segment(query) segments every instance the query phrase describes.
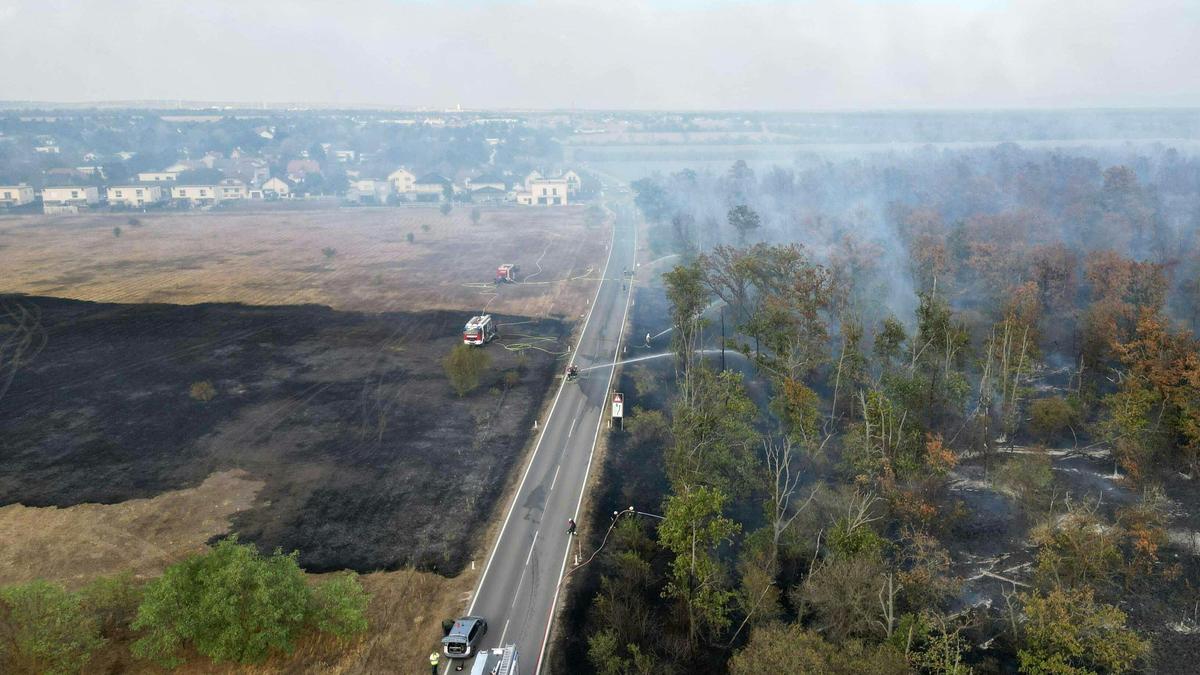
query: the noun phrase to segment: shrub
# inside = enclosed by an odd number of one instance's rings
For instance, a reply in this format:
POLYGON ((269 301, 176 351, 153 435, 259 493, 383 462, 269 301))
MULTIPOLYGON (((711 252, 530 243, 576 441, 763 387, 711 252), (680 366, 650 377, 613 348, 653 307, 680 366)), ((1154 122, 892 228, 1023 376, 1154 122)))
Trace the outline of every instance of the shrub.
POLYGON ((414 233, 410 232, 405 235, 405 237, 406 241, 411 244, 415 242, 415 237, 414 233))
POLYGON ((1033 452, 1028 454, 1018 454, 1011 457, 997 469, 995 479, 999 485, 1014 494, 1021 506, 1027 510, 1033 510, 1045 507, 1048 503, 1053 482, 1052 460, 1043 448, 1035 448, 1033 452))
POLYGON ((80 673, 94 652, 106 642, 100 638, 100 622, 84 608, 79 595, 67 591, 61 586, 43 581, 36 581, 26 584, 0 589, 0 599, 9 609, 8 619, 12 626, 11 637, 15 647, 13 651, 13 671, 39 672, 56 674, 80 673))
POLYGON ((133 627, 147 633, 132 646, 135 655, 169 666, 180 663, 178 651, 187 644, 217 662, 227 661, 250 663, 261 661, 273 650, 291 653, 296 637, 305 623, 311 592, 296 561, 296 554, 284 555, 280 552, 265 558, 252 546, 238 544, 235 536, 221 541, 210 551, 170 566, 163 575, 148 586, 133 627))
POLYGON ((215 388, 210 381, 201 381, 190 384, 189 395, 192 399, 203 402, 208 402, 215 398, 217 393, 215 388))
POLYGON ((122 234, 122 228, 118 226, 117 226, 112 229, 113 236, 119 238, 122 234))
POLYGON ((876 559, 864 557, 846 559, 834 559, 817 568, 797 591, 793 591, 793 602, 799 606, 803 602, 814 611, 820 625, 825 628, 824 633, 834 642, 841 642, 848 638, 874 636, 879 632, 878 622, 880 603, 879 595, 883 569, 876 559))
POLYGON ((370 596, 366 593, 354 572, 343 572, 317 586, 312 595, 309 612, 319 630, 333 635, 340 639, 345 639, 365 632, 368 627, 366 612, 370 596))
POLYGON ((431 230, 431 226, 429 224, 425 223, 420 226, 421 231, 425 233, 427 233, 431 230))
POLYGON ((902 653, 889 645, 869 645, 854 639, 832 644, 815 632, 807 630, 797 624, 776 624, 755 628, 746 646, 732 657, 728 671, 733 675, 748 675, 762 673, 819 673, 823 675, 897 675, 909 673, 910 669, 902 653))
POLYGON ((1074 409, 1066 399, 1059 397, 1035 399, 1030 405, 1031 420, 1030 425, 1032 431, 1040 440, 1048 442, 1060 439, 1076 422, 1076 414, 1074 409))
POLYGON ((459 344, 444 359, 443 364, 446 375, 459 398, 464 396, 478 387, 483 374, 490 365, 490 359, 485 351, 463 344, 459 344))
POLYGON ((332 247, 323 247, 322 252, 323 256, 328 260, 332 259, 336 256, 337 250, 332 247))
POLYGON ((443 216, 447 216, 451 213, 453 206, 448 202, 443 202, 439 208, 439 210, 443 216))
POLYGON ((142 588, 135 583, 131 572, 126 572, 116 576, 99 578, 86 585, 80 592, 82 607, 98 620, 103 635, 110 638, 126 633, 130 625, 135 618, 142 599, 142 588))
POLYGON ((1094 601, 1092 588, 1074 590, 1057 589, 1044 596, 1036 593, 1022 596, 1026 618, 1023 645, 1018 653, 1020 672, 1032 675, 1102 673, 1128 673, 1149 651, 1149 643, 1125 626, 1126 616, 1116 607, 1094 601))
POLYGON ((139 227, 142 224, 139 218, 131 216, 127 220, 128 225, 135 227, 139 227))

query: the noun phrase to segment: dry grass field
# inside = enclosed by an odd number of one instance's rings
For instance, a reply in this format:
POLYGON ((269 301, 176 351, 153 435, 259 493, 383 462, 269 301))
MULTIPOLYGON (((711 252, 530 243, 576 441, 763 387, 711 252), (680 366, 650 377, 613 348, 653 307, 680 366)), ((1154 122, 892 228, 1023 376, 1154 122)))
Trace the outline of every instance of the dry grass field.
POLYGON ((287 209, 250 211, 164 212, 146 214, 94 213, 77 215, 0 217, 0 293, 18 293, 120 303, 163 303, 238 302, 255 305, 320 304, 347 311, 489 310, 511 315, 574 317, 583 312, 604 262, 608 229, 584 225, 583 206, 549 209, 502 207, 483 209, 480 225, 471 223, 469 208, 457 207, 447 216, 432 207, 287 209), (502 287, 498 296, 492 283, 498 264, 518 263, 524 283, 502 287))

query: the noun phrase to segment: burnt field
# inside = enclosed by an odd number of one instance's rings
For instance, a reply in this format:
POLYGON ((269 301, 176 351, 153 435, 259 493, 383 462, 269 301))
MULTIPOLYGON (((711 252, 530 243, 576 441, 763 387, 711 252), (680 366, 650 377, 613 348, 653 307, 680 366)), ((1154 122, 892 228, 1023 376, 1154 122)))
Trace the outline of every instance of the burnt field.
POLYGON ((46 339, 43 348, 19 370, 1 401, 0 505, 67 506, 90 502, 116 503, 198 485, 215 472, 237 468, 264 484, 251 507, 235 516, 233 530, 264 549, 300 550, 300 563, 311 571, 392 569, 407 565, 454 575, 465 564, 521 451, 557 366, 554 353, 569 329, 562 322, 499 316, 502 340, 486 347, 492 363, 479 388, 459 399, 444 376, 441 360, 457 343, 464 316, 461 312, 355 314, 313 305, 292 306, 105 304, 43 297, 9 296, 4 301, 40 316, 35 331, 46 339), (508 351, 503 345, 506 336, 528 343, 533 334, 547 350, 508 351))

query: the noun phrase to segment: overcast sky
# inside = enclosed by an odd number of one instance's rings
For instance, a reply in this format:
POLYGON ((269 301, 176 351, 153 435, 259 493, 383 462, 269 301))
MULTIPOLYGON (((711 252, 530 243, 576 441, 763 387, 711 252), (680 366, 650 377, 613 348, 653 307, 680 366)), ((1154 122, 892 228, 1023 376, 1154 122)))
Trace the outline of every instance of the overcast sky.
POLYGON ((562 2, 346 0, 325 3, 306 0, 0 1, 0 100, 83 101, 186 99, 207 101, 278 102, 484 108, 810 109, 1200 106, 1200 0, 897 0, 732 2, 724 0, 598 0, 562 2))

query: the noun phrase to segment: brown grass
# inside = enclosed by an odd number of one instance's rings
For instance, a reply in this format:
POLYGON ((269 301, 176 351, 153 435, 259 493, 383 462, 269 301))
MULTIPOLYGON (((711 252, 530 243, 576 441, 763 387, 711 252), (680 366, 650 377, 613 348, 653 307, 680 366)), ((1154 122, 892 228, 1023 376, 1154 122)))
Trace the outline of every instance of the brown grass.
POLYGON ((585 227, 582 207, 484 209, 480 226, 471 225, 468 207, 458 207, 447 217, 430 207, 285 209, 257 211, 167 212, 137 215, 142 225, 129 227, 127 213, 0 217, 0 243, 5 265, 0 291, 110 302, 160 302, 184 304, 225 301, 259 305, 317 303, 344 310, 375 311, 442 309, 477 310, 484 306, 499 313, 545 316, 555 314, 573 318, 583 312, 606 255, 607 229, 585 227), (529 283, 503 287, 497 298, 491 284, 498 263, 515 262, 526 276, 537 272, 540 257, 542 270, 529 283), (122 226, 123 237, 112 237, 113 226, 122 226), (337 250, 331 258, 323 254, 325 247, 337 250))
POLYGON ((229 531, 231 517, 239 511, 249 508, 264 483, 251 479, 240 469, 213 474, 197 487, 168 492, 150 499, 139 499, 111 505, 85 504, 64 508, 33 508, 17 504, 0 507, 0 585, 44 579, 76 588, 97 577, 131 570, 137 578, 153 578, 169 565, 191 554, 202 551, 210 537, 229 531))

